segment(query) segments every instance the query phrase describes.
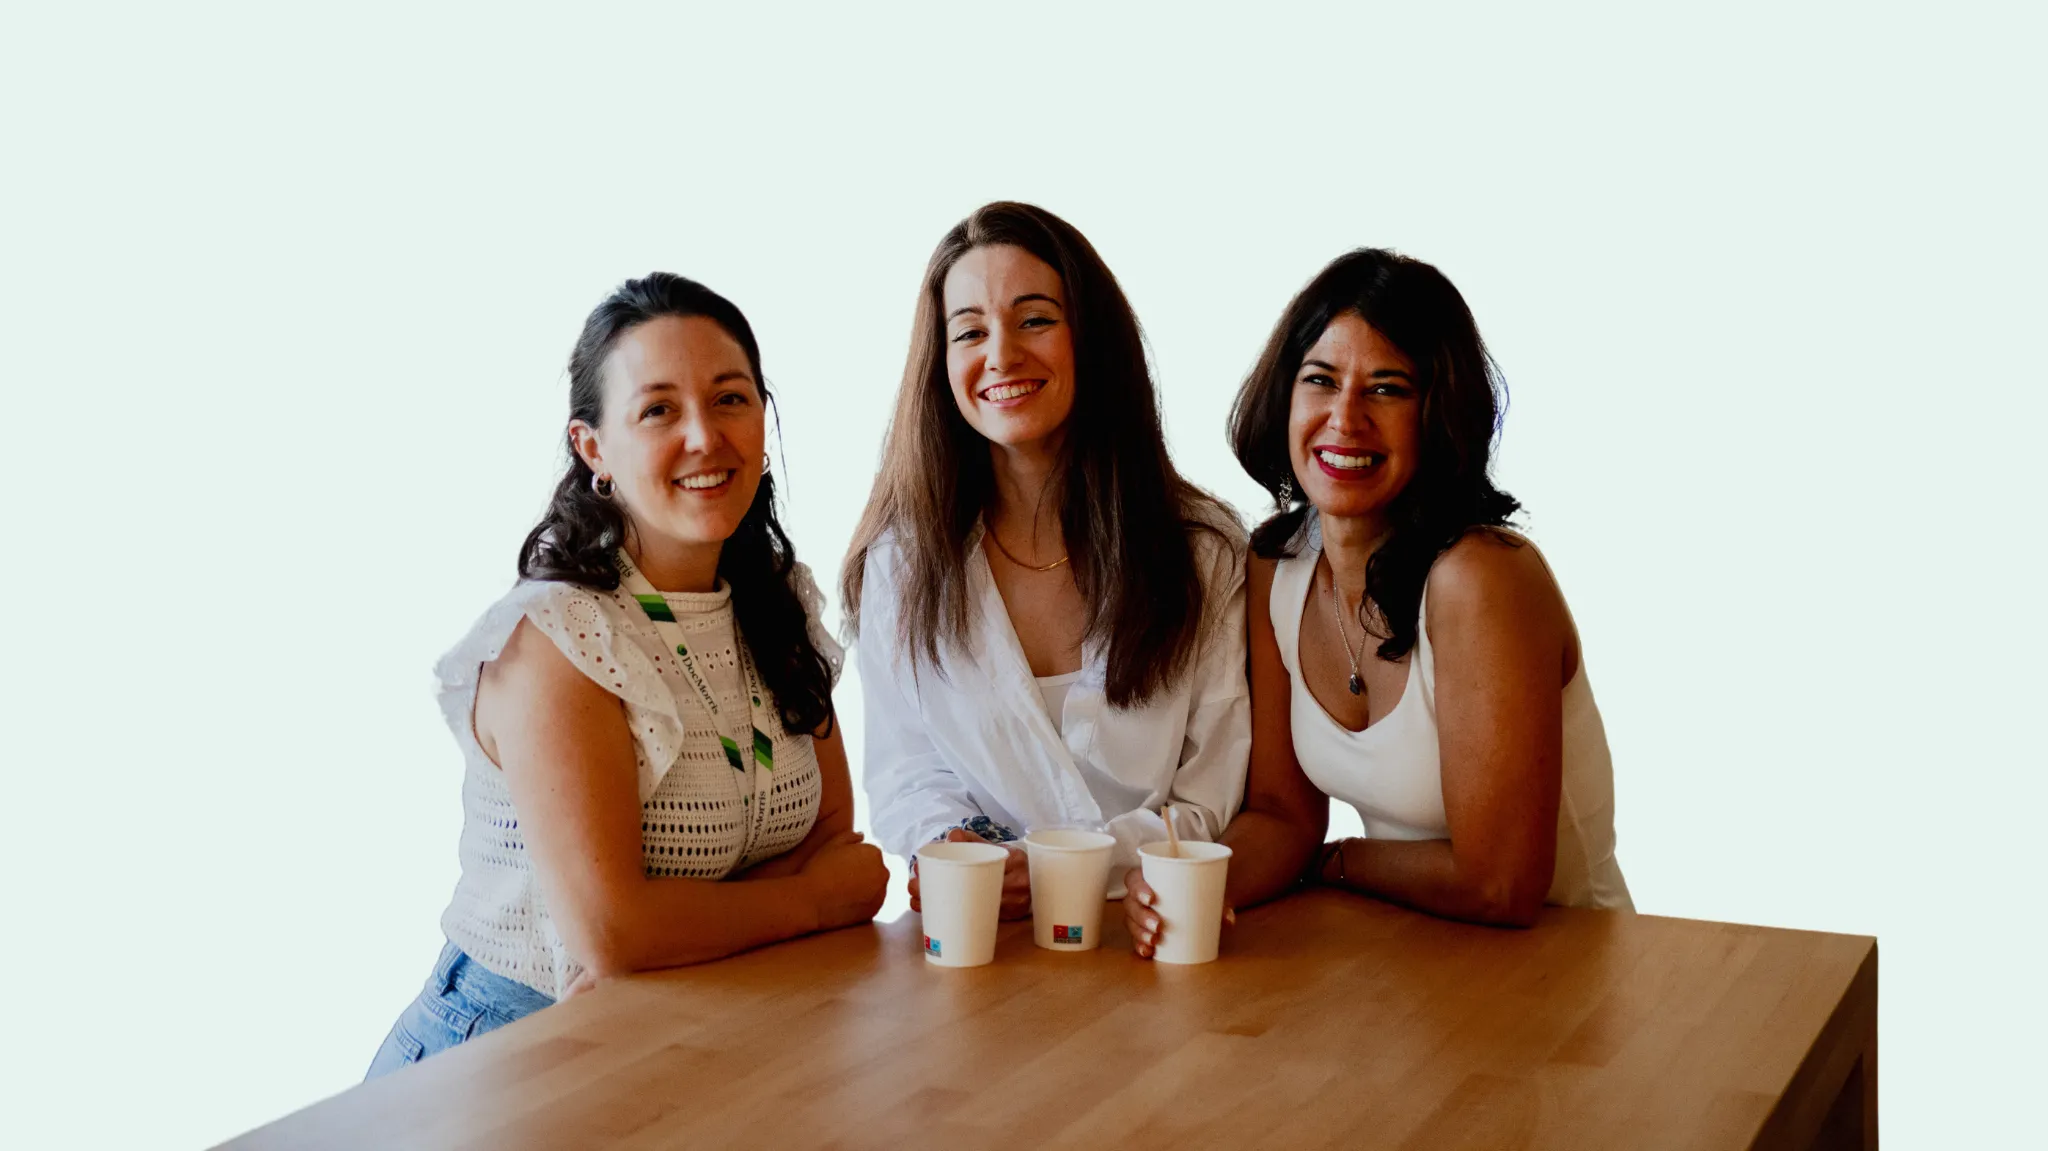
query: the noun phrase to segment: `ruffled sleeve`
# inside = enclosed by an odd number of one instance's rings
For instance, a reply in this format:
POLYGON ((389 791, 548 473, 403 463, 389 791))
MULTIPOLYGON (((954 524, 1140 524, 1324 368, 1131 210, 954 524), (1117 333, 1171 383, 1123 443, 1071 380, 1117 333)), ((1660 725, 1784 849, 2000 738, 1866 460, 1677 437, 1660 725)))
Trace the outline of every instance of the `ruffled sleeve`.
POLYGON ((844 648, 824 626, 825 597, 817 584, 809 567, 801 562, 797 562, 792 573, 792 582, 806 615, 806 627, 808 638, 829 664, 831 685, 836 687, 841 677, 845 659, 844 648))
POLYGON ((481 666, 497 659, 522 618, 530 620, 577 669, 624 702, 636 749, 638 795, 644 804, 683 750, 684 721, 652 658, 618 626, 616 596, 575 585, 550 581, 523 581, 484 613, 468 634, 436 663, 436 693, 446 721, 461 744, 482 754, 474 739, 473 710, 481 666))

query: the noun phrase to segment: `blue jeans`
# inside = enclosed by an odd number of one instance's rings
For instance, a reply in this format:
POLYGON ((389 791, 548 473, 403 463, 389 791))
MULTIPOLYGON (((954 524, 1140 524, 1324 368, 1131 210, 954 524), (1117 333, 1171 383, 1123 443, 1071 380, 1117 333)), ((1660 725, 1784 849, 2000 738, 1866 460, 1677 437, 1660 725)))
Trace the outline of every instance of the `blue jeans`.
POLYGON ((496 974, 477 964, 451 942, 445 945, 430 977, 418 997, 405 1009, 376 1054, 365 1076, 366 1081, 386 1074, 512 1022, 554 1003, 552 998, 526 986, 496 974))

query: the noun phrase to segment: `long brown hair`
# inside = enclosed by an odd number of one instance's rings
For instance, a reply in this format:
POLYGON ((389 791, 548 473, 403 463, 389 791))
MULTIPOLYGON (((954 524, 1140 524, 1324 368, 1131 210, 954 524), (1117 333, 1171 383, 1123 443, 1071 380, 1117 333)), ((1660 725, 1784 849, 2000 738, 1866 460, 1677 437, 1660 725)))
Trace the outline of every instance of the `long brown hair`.
POLYGON ((1157 397, 1139 324, 1115 277, 1080 231, 1043 208, 998 201, 977 210, 945 234, 928 263, 917 305, 909 355, 886 439, 882 465, 841 573, 846 618, 856 629, 867 558, 881 537, 892 530, 902 557, 899 641, 924 665, 938 668, 940 643, 963 640, 972 618, 966 576, 967 538, 994 491, 990 446, 961 416, 950 388, 944 352, 943 285, 955 263, 974 248, 1005 244, 1025 250, 1060 273, 1075 350, 1075 401, 1066 425, 1060 518, 1077 587, 1087 606, 1086 638, 1107 647, 1106 697, 1115 708, 1139 705, 1177 679, 1193 654, 1206 605, 1190 532, 1237 522, 1232 512, 1178 475, 1166 452, 1157 397))

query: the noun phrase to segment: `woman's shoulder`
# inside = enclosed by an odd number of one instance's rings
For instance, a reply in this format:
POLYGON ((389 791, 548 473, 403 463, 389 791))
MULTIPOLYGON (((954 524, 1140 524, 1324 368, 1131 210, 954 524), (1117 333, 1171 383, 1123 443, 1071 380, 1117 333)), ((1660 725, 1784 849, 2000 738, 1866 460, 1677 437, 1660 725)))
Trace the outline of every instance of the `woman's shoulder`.
POLYGON ((1463 616, 1533 607, 1562 606, 1562 596, 1546 563, 1532 542, 1518 533, 1500 527, 1477 527, 1467 531, 1435 560, 1425 582, 1433 619, 1448 614, 1463 616))
POLYGON ((1241 548, 1248 539, 1247 532, 1238 513, 1219 499, 1200 489, 1191 487, 1181 498, 1181 515, 1190 532, 1197 535, 1213 535, 1230 541, 1241 548))
POLYGON ((830 683, 836 685, 843 671, 845 659, 844 645, 826 629, 824 618, 827 606, 825 594, 808 565, 800 562, 793 562, 788 580, 802 610, 806 635, 815 650, 827 663, 830 683))
POLYGON ((899 526, 891 525, 880 531, 859 553, 864 586, 872 586, 878 583, 893 585, 910 548, 911 540, 899 526))
POLYGON ((493 659, 529 611, 556 611, 565 609, 577 592, 588 590, 554 581, 521 578, 484 609, 471 626, 443 658, 443 662, 458 659, 480 658, 486 661, 493 659))
POLYGON ((645 802, 681 751, 686 732, 681 710, 648 652, 634 637, 635 621, 647 618, 624 592, 558 580, 521 580, 491 606, 466 636, 437 663, 438 693, 446 721, 460 733, 472 723, 470 706, 487 673, 532 706, 545 707, 595 688, 627 705, 630 736, 643 754, 636 756, 639 798, 645 802))
POLYGON ((1237 514, 1219 500, 1197 489, 1182 498, 1182 517, 1198 567, 1206 574, 1229 570, 1242 571, 1248 550, 1248 534, 1237 514))
POLYGON ((1246 588, 1249 601, 1254 610, 1261 610, 1270 603, 1276 574, 1284 560, 1262 557, 1248 551, 1245 558, 1246 588))
POLYGON ((469 629, 437 662, 436 673, 445 688, 474 684, 478 667, 499 660, 524 621, 552 642, 567 662, 595 680, 610 682, 619 678, 607 671, 620 665, 623 619, 618 593, 565 581, 521 579, 489 606, 469 629))
POLYGON ((506 595, 505 603, 517 605, 522 616, 528 619, 568 654, 571 647, 609 648, 619 633, 625 617, 620 592, 555 580, 523 580, 506 595))
POLYGON ((901 588, 903 566, 906 561, 903 538, 893 526, 881 532, 857 554, 858 571, 859 612, 863 620, 881 613, 892 613, 896 610, 901 588))

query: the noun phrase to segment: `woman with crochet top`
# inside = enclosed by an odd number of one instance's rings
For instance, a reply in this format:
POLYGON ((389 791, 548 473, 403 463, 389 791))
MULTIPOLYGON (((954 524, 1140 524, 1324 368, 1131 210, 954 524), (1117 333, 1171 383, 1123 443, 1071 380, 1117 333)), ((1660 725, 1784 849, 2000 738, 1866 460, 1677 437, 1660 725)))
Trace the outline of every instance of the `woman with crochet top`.
MULTIPOLYGON (((909 856, 933 838, 983 839, 1010 846, 1001 907, 1007 919, 1029 914, 1029 875, 1017 838, 1038 827, 1098 826, 1116 837, 1116 858, 1128 866, 1139 845, 1167 838, 1161 809, 1170 801, 1180 836, 1211 841, 1223 831, 1239 801, 1250 746, 1243 620, 1243 532, 1232 513, 1180 477, 1168 457, 1138 322, 1115 279, 1089 242, 1066 221, 1029 204, 989 203, 943 237, 923 276, 910 351, 877 478, 843 570, 844 605, 856 623, 864 705, 864 781, 875 835, 889 852, 909 856)), ((1123 867, 1115 866, 1106 897, 1120 896, 1123 867)))
POLYGON ((448 941, 427 985, 394 1026, 368 1072, 373 1078, 521 1017, 610 975, 710 960, 763 944, 871 919, 882 903, 888 876, 879 851, 852 830, 853 791, 829 696, 842 656, 817 620, 822 598, 779 525, 764 451, 768 397, 754 333, 736 306, 696 282, 659 272, 624 284, 590 315, 570 359, 569 465, 542 520, 521 546, 518 582, 437 665, 440 704, 466 760, 460 878, 441 925, 448 941))
MULTIPOLYGON (((1503 527, 1520 504, 1493 485, 1488 469, 1501 406, 1496 373, 1463 297, 1435 267, 1383 250, 1358 250, 1331 263, 1290 303, 1238 397, 1230 425, 1234 452, 1249 475, 1274 494, 1279 510, 1253 533, 1248 584, 1253 745, 1244 809, 1222 838, 1233 847, 1225 907, 1268 900, 1305 880, 1348 889, 1442 916, 1489 924, 1528 925, 1545 903, 1627 909, 1632 905, 1615 856, 1613 770, 1575 627, 1553 575, 1534 545, 1503 527), (1325 844, 1330 796, 1356 806, 1368 835, 1325 844)), ((1161 929, 1142 879, 1134 876, 1125 916, 1141 955, 1155 950, 1161 929)))

